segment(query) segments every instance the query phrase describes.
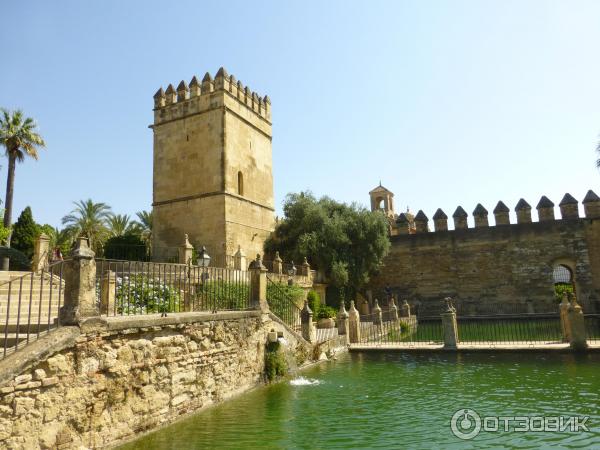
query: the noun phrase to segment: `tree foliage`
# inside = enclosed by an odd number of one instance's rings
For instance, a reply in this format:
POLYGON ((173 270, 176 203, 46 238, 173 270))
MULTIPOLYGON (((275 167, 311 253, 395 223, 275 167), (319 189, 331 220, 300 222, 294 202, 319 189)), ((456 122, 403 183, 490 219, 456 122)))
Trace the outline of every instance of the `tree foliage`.
POLYGON ((138 220, 133 222, 137 233, 139 233, 141 238, 147 245, 151 246, 152 240, 152 233, 153 215, 153 211, 146 211, 144 210, 136 213, 138 220))
POLYGON ((131 220, 129 215, 125 214, 111 214, 106 218, 106 223, 109 233, 111 237, 121 237, 127 234, 131 234, 134 230, 134 224, 131 220))
POLYGON ((44 233, 49 237, 49 247, 53 252, 55 248, 59 248, 63 256, 69 255, 70 253, 74 238, 72 231, 68 227, 61 230, 48 224, 44 224, 41 228, 44 233))
POLYGON ((104 258, 133 261, 146 261, 149 257, 145 243, 141 239, 139 235, 131 233, 110 237, 104 244, 104 258))
POLYGON ((40 226, 34 221, 31 208, 28 205, 21 213, 13 227, 11 242, 11 247, 12 247, 20 251, 27 256, 27 258, 31 259, 33 255, 36 238, 40 235, 42 231, 40 226))
POLYGON ((106 220, 110 217, 111 211, 110 207, 104 203, 96 203, 89 199, 84 201, 74 202, 76 208, 70 213, 62 218, 62 222, 73 236, 83 235, 87 237, 93 250, 97 253, 101 253, 102 245, 108 234, 108 230, 106 226, 106 220))
MULTIPOLYGON (((23 112, 19 110, 11 112, 2 108, 0 116, 0 144, 5 147, 8 160, 8 169, 4 216, 3 224, 5 228, 10 228, 12 223, 12 216, 14 185, 16 163, 24 161, 26 155, 38 160, 38 148, 43 148, 45 144, 44 140, 36 131, 37 126, 34 120, 28 117, 24 117, 23 112)), ((9 258, 3 258, 2 265, 3 270, 9 270, 9 258)), ((9 247, 11 240, 10 232, 6 240, 9 247)))
POLYGON ((287 260, 301 261, 306 255, 311 265, 323 271, 333 284, 341 288, 347 286, 359 292, 368 282, 371 275, 376 273, 389 249, 388 224, 386 217, 379 211, 371 212, 356 204, 348 204, 337 202, 327 197, 323 197, 317 200, 310 192, 288 194, 283 207, 285 217, 278 223, 274 232, 265 243, 265 251, 272 255, 276 250, 287 260))

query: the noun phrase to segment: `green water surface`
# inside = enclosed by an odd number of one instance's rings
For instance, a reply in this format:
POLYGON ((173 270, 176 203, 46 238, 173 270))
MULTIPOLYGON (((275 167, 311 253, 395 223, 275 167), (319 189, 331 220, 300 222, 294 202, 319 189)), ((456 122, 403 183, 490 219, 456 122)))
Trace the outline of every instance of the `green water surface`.
POLYGON ((303 371, 300 375, 315 384, 293 385, 288 381, 259 388, 125 445, 122 450, 177 449, 295 449, 451 448, 600 448, 600 354, 484 353, 353 353, 341 356, 337 361, 323 363, 303 371), (460 408, 471 408, 482 416, 588 416, 589 432, 482 432, 472 440, 460 440, 451 433, 450 424, 451 416, 460 408))

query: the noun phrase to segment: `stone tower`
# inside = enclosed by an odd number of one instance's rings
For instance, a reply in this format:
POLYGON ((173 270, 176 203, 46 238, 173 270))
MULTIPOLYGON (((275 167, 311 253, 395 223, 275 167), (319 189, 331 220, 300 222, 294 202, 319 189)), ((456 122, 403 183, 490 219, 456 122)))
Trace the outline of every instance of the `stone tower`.
POLYGON ((220 68, 213 80, 208 72, 200 82, 195 76, 189 83, 181 81, 176 89, 170 84, 164 92, 161 87, 154 96, 154 122, 151 126, 154 135, 153 184, 153 247, 155 260, 171 259, 183 242, 184 234, 188 234, 191 243, 197 248, 205 245, 214 262, 223 261, 222 257, 234 255, 239 246, 248 255, 262 254, 264 241, 274 228, 274 211, 272 165, 271 103, 267 95, 262 98, 220 68))

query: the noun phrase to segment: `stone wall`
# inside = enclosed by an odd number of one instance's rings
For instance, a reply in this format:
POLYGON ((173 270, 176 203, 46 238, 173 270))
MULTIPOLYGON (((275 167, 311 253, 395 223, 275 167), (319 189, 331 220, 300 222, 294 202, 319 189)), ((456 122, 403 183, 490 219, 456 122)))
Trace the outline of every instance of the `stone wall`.
POLYGON ((99 448, 132 438, 140 433, 174 421, 180 416, 219 402, 253 387, 263 381, 265 345, 268 331, 283 331, 286 339, 302 358, 310 353, 298 337, 268 315, 253 311, 212 314, 200 313, 172 314, 163 319, 157 316, 93 319, 79 327, 64 327, 0 362, 0 447, 13 449, 52 448, 99 448))
MULTIPOLYGON (((555 311, 553 268, 555 264, 564 264, 573 271, 578 299, 581 303, 600 299, 600 220, 596 218, 581 219, 566 219, 449 230, 440 227, 439 231, 391 236, 392 246, 380 274, 373 278, 370 286, 374 297, 383 298, 386 285, 401 299, 406 298, 414 305, 440 304, 443 298, 449 296, 466 306, 466 310, 477 312, 481 304, 499 303, 507 306, 507 311, 512 310, 511 305, 528 305, 534 311, 555 311)), ((428 230, 426 223, 421 229, 428 230)))

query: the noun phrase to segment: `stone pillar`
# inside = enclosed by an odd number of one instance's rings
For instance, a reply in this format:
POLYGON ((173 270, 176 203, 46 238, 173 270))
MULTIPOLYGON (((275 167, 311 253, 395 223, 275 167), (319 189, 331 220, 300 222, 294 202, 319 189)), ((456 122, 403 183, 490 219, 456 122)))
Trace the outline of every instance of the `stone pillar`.
POLYGON ((369 315, 371 312, 371 308, 368 300, 367 299, 363 299, 363 301, 358 305, 360 310, 360 314, 365 315, 369 315))
POLYGON ((316 330, 312 319, 313 315, 312 311, 309 307, 307 299, 305 301, 304 307, 301 312, 301 323, 302 335, 305 340, 311 343, 316 342, 316 330))
POLYGON ((237 270, 241 270, 243 271, 247 270, 247 261, 245 253, 242 251, 241 246, 238 246, 238 249, 234 256, 234 269, 237 270))
POLYGON ((444 349, 456 349, 458 341, 458 333, 456 317, 456 311, 451 303, 451 299, 449 297, 445 299, 447 306, 447 310, 441 314, 442 318, 442 322, 444 341, 444 349))
POLYGON ((269 313, 269 307, 267 301, 267 277, 266 279, 267 268, 262 264, 261 255, 257 253, 256 260, 252 261, 249 267, 249 271, 251 272, 250 301, 253 307, 260 310, 264 313, 269 313))
POLYGON ((41 233, 37 238, 34 244, 34 250, 32 266, 32 272, 38 272, 47 267, 48 263, 49 249, 49 245, 50 239, 45 233, 41 233))
POLYGON ((567 293, 565 292, 562 297, 562 300, 559 306, 560 318, 562 337, 562 342, 570 342, 570 327, 568 315, 568 311, 570 306, 567 296, 567 293))
POLYGON ((344 335, 348 336, 349 332, 349 315, 345 308, 344 301, 340 302, 340 306, 337 317, 338 327, 338 335, 344 335))
POLYGON ((376 325, 382 325, 383 320, 382 311, 381 307, 379 306, 378 301, 376 298, 374 302, 373 313, 373 324, 376 325))
POLYGON ((410 317, 411 313, 410 309, 410 305, 408 303, 406 299, 405 300, 404 298, 403 303, 400 309, 400 316, 403 317, 410 317))
POLYGON ((398 313, 398 309, 395 302, 394 297, 392 296, 388 305, 388 320, 393 322, 397 322, 399 318, 398 313))
POLYGON ((568 317, 570 333, 570 345, 573 350, 582 350, 587 348, 586 335, 584 320, 584 315, 581 307, 577 302, 575 295, 571 293, 571 302, 568 311, 568 317))
POLYGON ((189 241, 188 234, 184 234, 184 241, 183 245, 179 249, 179 256, 178 260, 179 264, 187 264, 192 261, 193 253, 193 247, 189 241))
POLYGON ((74 248, 71 254, 71 260, 65 262, 64 275, 65 284, 63 305, 60 310, 60 321, 62 325, 78 325, 81 319, 98 316, 99 312, 96 302, 96 266, 94 258, 94 253, 89 247, 89 240, 85 237, 78 237, 74 248))
POLYGON ((275 254, 275 258, 273 261, 273 273, 280 275, 283 273, 283 263, 282 259, 281 259, 278 251, 277 250, 275 254))
POLYGON ((115 313, 116 283, 116 273, 110 270, 106 270, 102 277, 100 310, 100 314, 110 315, 115 313))
POLYGON ((309 279, 310 279, 311 275, 310 265, 307 260, 307 257, 304 257, 303 262, 301 268, 301 274, 309 279))
POLYGON ((354 301, 350 301, 350 309, 348 313, 349 317, 348 322, 349 325, 348 330, 349 343, 359 343, 361 338, 360 331, 360 315, 357 309, 355 308, 354 301))

